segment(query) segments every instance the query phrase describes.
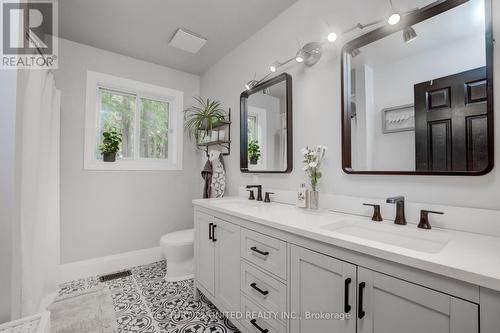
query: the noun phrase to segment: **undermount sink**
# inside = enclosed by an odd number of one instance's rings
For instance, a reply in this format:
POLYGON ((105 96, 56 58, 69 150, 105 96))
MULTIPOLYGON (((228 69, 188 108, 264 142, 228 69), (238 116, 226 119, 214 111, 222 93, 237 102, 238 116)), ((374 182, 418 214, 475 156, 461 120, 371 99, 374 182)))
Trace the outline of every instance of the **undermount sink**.
POLYGON ((407 226, 389 225, 381 223, 374 223, 362 221, 345 220, 339 222, 326 225, 322 227, 322 229, 334 231, 338 233, 378 242, 416 251, 428 253, 440 253, 450 240, 450 237, 445 232, 437 230, 427 230, 415 229, 415 226, 407 226))

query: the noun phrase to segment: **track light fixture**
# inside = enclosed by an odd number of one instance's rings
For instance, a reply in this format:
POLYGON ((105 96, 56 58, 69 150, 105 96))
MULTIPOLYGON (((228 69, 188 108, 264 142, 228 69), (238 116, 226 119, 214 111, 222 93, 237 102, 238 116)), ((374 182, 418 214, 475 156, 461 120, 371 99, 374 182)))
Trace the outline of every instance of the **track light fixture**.
POLYGON ((391 14, 388 18, 387 20, 388 24, 393 25, 394 25, 400 22, 401 18, 401 15, 395 10, 393 5, 392 0, 389 0, 391 9, 391 14))
POLYGON ((270 65, 270 71, 274 73, 276 72, 281 65, 277 60, 275 63, 274 61, 274 63, 270 65))
POLYGON ((259 82, 254 79, 251 80, 245 84, 245 89, 247 90, 251 90, 254 86, 258 84, 258 83, 259 82))
POLYGON ((416 39, 418 35, 417 34, 413 27, 409 26, 403 30, 403 39, 405 43, 411 42, 412 41, 416 39))
POLYGON ((327 38, 328 42, 332 43, 336 41, 338 36, 337 35, 335 32, 332 32, 328 34, 327 38))
MULTIPOLYGON (((294 61, 297 63, 302 63, 308 66, 312 66, 318 62, 322 55, 322 48, 325 42, 334 43, 340 38, 356 30, 363 30, 369 27, 375 26, 383 24, 395 25, 399 23, 403 16, 410 15, 421 10, 418 7, 404 12, 398 11, 394 6, 392 0, 388 0, 390 5, 391 14, 387 17, 364 24, 358 23, 354 26, 346 30, 339 34, 335 32, 330 32, 326 37, 326 41, 322 43, 314 42, 308 43, 298 50, 295 56, 283 62, 276 61, 269 66, 269 73, 259 80, 252 80, 245 84, 245 87, 248 91, 278 71, 282 67, 294 61)), ((403 30, 403 40, 407 43, 415 39, 417 35, 413 27, 409 26, 403 30)), ((353 49, 348 52, 352 58, 356 57, 362 52, 358 49, 353 49)))

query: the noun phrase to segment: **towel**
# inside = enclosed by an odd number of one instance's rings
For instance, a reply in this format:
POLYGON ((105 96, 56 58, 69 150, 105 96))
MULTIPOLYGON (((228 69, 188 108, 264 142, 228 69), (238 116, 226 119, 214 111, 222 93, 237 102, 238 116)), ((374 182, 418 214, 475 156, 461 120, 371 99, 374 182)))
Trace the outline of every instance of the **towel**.
POLYGON ((224 162, 222 152, 215 150, 210 152, 209 160, 212 164, 212 173, 213 171, 211 182, 211 194, 216 198, 220 198, 224 196, 226 185, 226 176, 224 162))
POLYGON ((211 184, 213 172, 212 164, 210 160, 211 159, 208 159, 202 171, 201 170, 201 175, 204 180, 203 194, 203 198, 206 199, 211 197, 211 184))

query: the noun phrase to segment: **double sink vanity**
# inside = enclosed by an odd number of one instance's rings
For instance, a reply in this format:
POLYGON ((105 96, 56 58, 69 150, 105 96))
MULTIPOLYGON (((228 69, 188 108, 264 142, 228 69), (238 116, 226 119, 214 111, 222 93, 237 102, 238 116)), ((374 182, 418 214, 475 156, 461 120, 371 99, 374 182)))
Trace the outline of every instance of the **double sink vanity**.
MULTIPOLYGON (((341 197, 328 202, 331 210, 306 210, 290 205, 297 193, 287 194, 289 199, 274 203, 258 187, 257 200, 247 200, 241 196, 222 199, 195 200, 195 297, 201 292, 244 333, 500 333, 500 213, 496 211, 413 203, 407 215, 411 223, 406 224, 403 197, 388 198, 387 202, 397 206, 384 207, 383 216, 390 215, 390 221, 381 221, 380 207, 375 206, 372 220, 361 198, 343 202, 341 197)), ((346 43, 341 51, 341 125, 327 130, 341 135, 341 166, 346 178, 402 176, 415 177, 414 185, 421 181, 414 176, 438 176, 437 183, 427 182, 429 192, 447 176, 456 176, 454 185, 465 176, 479 177, 490 172, 494 164, 493 97, 493 46, 491 0, 444 0, 440 1, 408 1, 394 23, 382 18, 367 24, 359 23, 347 32, 362 29, 364 34, 346 43)), ((252 80, 240 97, 240 171, 244 174, 272 174, 273 182, 280 174, 293 172, 294 157, 292 76, 284 72, 264 82, 252 80)), ((311 179, 311 188, 315 191, 319 177, 314 176, 320 163, 312 163, 304 157, 304 170, 311 179)), ((448 187, 463 192, 461 206, 470 205, 465 181, 463 187, 448 187)), ((306 96, 302 93, 301 112, 308 112, 306 96)), ((324 142, 331 144, 326 133, 321 133, 324 142)), ((405 181, 406 191, 412 183, 405 181)), ((335 178, 330 176, 330 189, 335 178)))
POLYGON ((476 234, 436 228, 430 230, 418 229, 415 224, 396 225, 391 221, 373 222, 370 218, 337 212, 304 210, 289 204, 257 202, 238 197, 220 199, 195 200, 195 251, 196 267, 195 290, 202 293, 243 332, 267 333, 282 332, 338 332, 411 333, 415 332, 454 333, 498 332, 500 328, 497 316, 500 310, 500 242, 499 238, 476 234))

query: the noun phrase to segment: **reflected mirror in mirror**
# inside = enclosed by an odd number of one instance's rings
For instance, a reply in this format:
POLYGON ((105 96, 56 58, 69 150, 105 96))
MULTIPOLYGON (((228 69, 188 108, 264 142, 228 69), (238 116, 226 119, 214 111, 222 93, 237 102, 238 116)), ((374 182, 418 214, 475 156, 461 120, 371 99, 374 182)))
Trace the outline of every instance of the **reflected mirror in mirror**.
POLYGON ((292 171, 291 134, 291 114, 292 110, 291 99, 291 77, 287 74, 282 74, 251 89, 241 94, 241 157, 241 168, 242 172, 263 173, 283 173, 292 171))
POLYGON ((401 1, 402 11, 410 11, 397 26, 386 26, 362 36, 346 45, 343 56, 343 82, 344 86, 343 123, 343 169, 349 173, 426 174, 484 174, 491 170, 493 163, 492 87, 491 54, 492 50, 490 0, 463 0, 433 1, 413 0, 401 1))

